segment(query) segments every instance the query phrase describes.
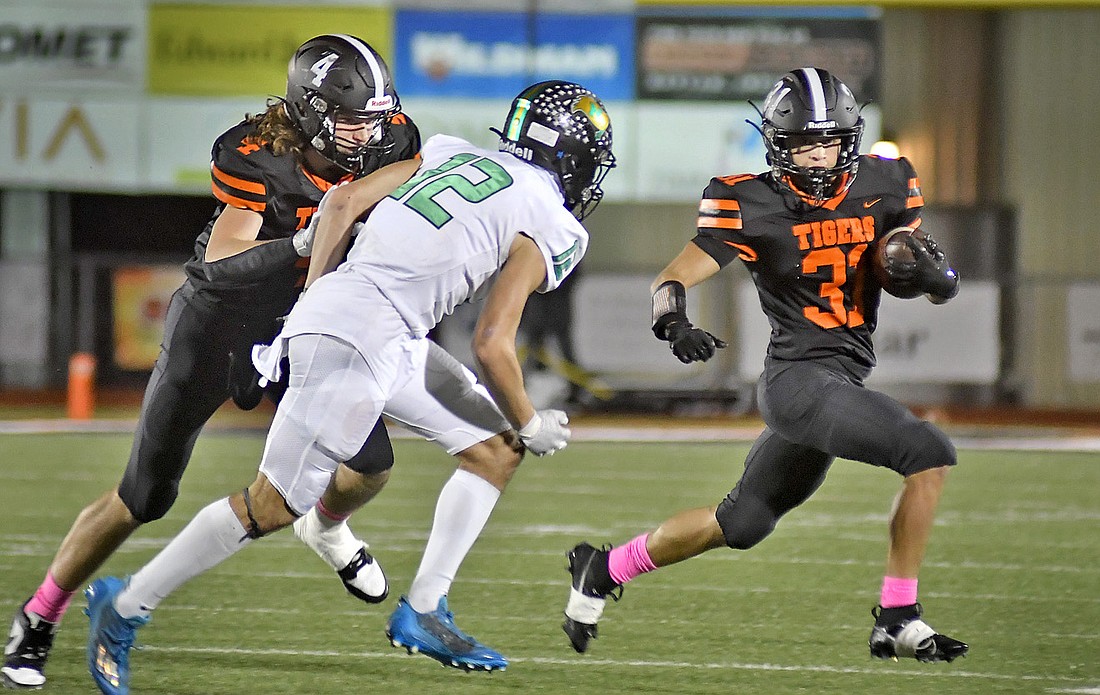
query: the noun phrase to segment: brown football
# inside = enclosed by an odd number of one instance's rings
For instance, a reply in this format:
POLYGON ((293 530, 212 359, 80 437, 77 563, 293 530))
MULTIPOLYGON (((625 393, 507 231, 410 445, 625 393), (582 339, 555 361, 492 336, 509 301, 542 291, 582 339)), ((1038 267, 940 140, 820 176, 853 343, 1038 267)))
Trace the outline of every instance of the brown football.
POLYGON ((875 276, 885 291, 897 298, 908 299, 920 296, 923 292, 911 283, 894 281, 887 272, 887 258, 892 259, 896 262, 911 263, 915 260, 913 253, 905 241, 906 236, 912 236, 918 239, 922 239, 927 235, 919 228, 915 229, 907 226, 901 226, 888 231, 878 242, 873 258, 872 267, 875 276))

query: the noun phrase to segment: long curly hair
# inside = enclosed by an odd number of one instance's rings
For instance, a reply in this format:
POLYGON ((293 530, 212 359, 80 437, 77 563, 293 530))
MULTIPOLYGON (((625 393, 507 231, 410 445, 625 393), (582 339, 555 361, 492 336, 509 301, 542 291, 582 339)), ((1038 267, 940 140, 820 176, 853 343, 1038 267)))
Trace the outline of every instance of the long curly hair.
POLYGON ((254 115, 246 114, 245 120, 252 128, 251 137, 269 146, 275 154, 280 156, 291 153, 298 159, 302 159, 306 143, 301 132, 286 113, 285 102, 281 99, 273 99, 268 102, 265 112, 254 115))

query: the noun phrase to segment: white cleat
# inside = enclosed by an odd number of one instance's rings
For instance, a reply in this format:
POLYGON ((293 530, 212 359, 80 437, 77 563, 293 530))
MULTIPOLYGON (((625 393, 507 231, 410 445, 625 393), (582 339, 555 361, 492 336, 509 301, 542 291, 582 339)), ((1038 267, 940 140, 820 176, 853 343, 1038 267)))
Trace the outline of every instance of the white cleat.
POLYGON ((368 546, 354 535, 346 523, 342 522, 327 528, 320 521, 316 507, 293 523, 295 536, 321 557, 338 575, 346 590, 353 596, 365 602, 375 604, 383 601, 388 597, 389 588, 386 576, 379 564, 367 550, 368 546))

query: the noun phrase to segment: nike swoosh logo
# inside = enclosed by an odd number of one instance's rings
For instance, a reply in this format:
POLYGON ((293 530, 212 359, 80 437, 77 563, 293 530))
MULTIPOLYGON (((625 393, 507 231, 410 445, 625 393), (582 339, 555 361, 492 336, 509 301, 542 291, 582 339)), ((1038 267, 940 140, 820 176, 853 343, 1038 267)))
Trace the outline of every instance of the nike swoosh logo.
POLYGON ((864 201, 863 203, 863 207, 866 208, 870 208, 881 200, 881 198, 876 198, 876 199, 869 201, 864 201))

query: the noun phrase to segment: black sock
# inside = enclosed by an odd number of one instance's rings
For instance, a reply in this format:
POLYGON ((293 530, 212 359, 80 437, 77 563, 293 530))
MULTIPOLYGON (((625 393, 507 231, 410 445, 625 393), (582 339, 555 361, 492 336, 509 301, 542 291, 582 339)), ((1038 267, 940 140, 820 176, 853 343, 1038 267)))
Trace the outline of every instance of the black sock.
POLYGON ((896 624, 906 620, 920 617, 920 612, 917 604, 910 604, 912 605, 887 608, 882 608, 876 619, 876 626, 883 627, 896 624))

